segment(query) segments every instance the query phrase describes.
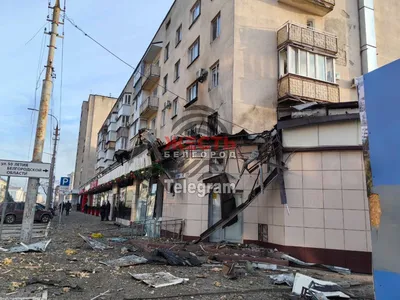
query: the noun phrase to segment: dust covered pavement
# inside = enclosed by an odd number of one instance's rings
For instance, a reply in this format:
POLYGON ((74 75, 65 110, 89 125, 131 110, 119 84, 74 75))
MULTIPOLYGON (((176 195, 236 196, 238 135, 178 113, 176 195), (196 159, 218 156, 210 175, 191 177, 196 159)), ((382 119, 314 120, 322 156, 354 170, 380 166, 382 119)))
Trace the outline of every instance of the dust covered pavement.
MULTIPOLYGON (((372 277, 364 275, 345 275, 313 269, 295 268, 284 266, 278 266, 278 270, 262 270, 253 268, 249 260, 257 261, 262 259, 263 248, 254 249, 254 255, 246 249, 224 246, 217 249, 216 245, 209 244, 197 245, 187 245, 164 240, 151 241, 141 237, 113 242, 108 238, 119 237, 124 233, 112 224, 100 222, 98 217, 72 212, 69 217, 63 216, 63 223, 57 229, 57 219, 53 220, 49 236, 52 240, 44 253, 0 253, 0 298, 11 299, 21 297, 41 297, 46 289, 50 299, 181 299, 290 299, 291 287, 284 285, 274 285, 268 275, 300 272, 312 277, 340 283, 353 298, 362 299, 373 299, 372 277), (154 260, 153 249, 158 246, 163 249, 180 250, 196 255, 203 265, 199 267, 191 266, 175 266, 167 265, 165 259, 154 260), (177 285, 155 288, 135 279, 129 274, 151 273, 168 272, 177 277, 190 279, 177 285), (113 267, 99 263, 133 254, 148 259, 148 263, 125 267, 113 267), (114 248, 95 252, 78 234, 89 236, 93 233, 102 233, 103 237, 96 239, 114 248), (236 257, 236 267, 232 269, 233 273, 227 274, 227 269, 218 260, 225 260, 228 257, 236 257), (218 258, 220 253, 226 254, 223 259, 218 258)), ((16 244, 16 241, 7 241, 0 246, 7 248, 16 244)))

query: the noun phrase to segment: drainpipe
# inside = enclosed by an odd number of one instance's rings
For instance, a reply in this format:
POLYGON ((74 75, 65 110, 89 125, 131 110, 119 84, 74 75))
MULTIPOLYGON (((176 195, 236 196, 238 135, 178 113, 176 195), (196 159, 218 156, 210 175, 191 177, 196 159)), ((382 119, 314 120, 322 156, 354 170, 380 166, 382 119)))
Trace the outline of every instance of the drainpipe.
POLYGON ((377 55, 376 38, 375 25, 374 4, 374 0, 359 0, 358 2, 359 8, 359 15, 360 35, 361 43, 360 47, 362 70, 362 74, 369 73, 377 68, 377 55))

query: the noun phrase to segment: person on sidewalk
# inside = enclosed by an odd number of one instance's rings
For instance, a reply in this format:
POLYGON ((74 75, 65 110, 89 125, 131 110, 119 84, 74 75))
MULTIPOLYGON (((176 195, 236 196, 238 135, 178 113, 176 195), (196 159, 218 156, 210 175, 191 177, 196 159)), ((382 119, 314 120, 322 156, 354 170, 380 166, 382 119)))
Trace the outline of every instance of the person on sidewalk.
POLYGON ((106 221, 109 221, 109 217, 111 208, 111 205, 109 201, 107 199, 106 208, 105 215, 106 221))
POLYGON ((72 206, 70 201, 69 201, 65 204, 66 216, 68 216, 72 206))
POLYGON ((100 208, 101 221, 104 221, 106 218, 106 206, 105 202, 102 202, 102 204, 100 208))
POLYGON ((85 203, 84 208, 84 213, 87 214, 88 212, 88 205, 89 204, 85 203))

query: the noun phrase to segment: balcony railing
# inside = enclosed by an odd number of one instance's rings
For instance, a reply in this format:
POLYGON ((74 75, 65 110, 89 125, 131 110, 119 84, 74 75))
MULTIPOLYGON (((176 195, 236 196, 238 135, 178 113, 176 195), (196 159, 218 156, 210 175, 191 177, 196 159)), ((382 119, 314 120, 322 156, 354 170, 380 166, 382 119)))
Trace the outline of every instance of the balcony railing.
POLYGON ((117 123, 115 122, 111 122, 108 127, 108 132, 115 131, 117 130, 117 123))
POLYGON ((152 64, 149 64, 145 69, 145 71, 143 80, 142 89, 147 90, 151 90, 155 85, 158 81, 160 77, 160 66, 152 64))
POLYGON ((104 160, 99 160, 96 164, 96 170, 98 170, 102 168, 105 168, 105 164, 104 160))
POLYGON ((117 136, 116 138, 117 140, 121 138, 122 137, 126 137, 126 139, 129 135, 129 129, 126 127, 120 127, 117 132, 117 136))
POLYGON ((113 142, 115 142, 117 138, 117 133, 114 131, 110 131, 107 136, 106 141, 106 143, 113 142))
POLYGON ((300 25, 289 22, 287 22, 284 26, 279 29, 277 33, 277 42, 278 48, 284 47, 288 44, 296 44, 301 46, 305 46, 335 55, 337 54, 338 50, 338 45, 336 36, 330 33, 315 30, 315 29, 300 25))
POLYGON ((105 147, 105 151, 108 151, 110 149, 115 149, 115 142, 110 142, 106 144, 105 147))
POLYGON ((152 115, 158 111, 159 102, 159 98, 158 97, 150 96, 151 97, 147 97, 141 105, 140 108, 140 116, 144 118, 150 117, 152 115))
POLYGON ((335 0, 277 0, 280 2, 291 6, 312 14, 320 16, 324 16, 333 10, 335 5, 335 0))
POLYGON ((121 116, 129 116, 131 112, 131 108, 130 104, 121 104, 121 105, 118 111, 118 118, 119 120, 121 116))
POLYGON ((104 159, 105 155, 105 151, 102 149, 98 151, 97 154, 97 159, 104 159))
POLYGON ((293 74, 288 74, 279 79, 278 84, 278 101, 293 98, 300 98, 308 100, 317 101, 328 102, 335 103, 340 102, 340 93, 339 86, 336 84, 313 79, 293 74))
POLYGON ((114 155, 115 151, 114 149, 108 149, 106 153, 105 160, 105 161, 109 160, 113 160, 114 159, 114 155))

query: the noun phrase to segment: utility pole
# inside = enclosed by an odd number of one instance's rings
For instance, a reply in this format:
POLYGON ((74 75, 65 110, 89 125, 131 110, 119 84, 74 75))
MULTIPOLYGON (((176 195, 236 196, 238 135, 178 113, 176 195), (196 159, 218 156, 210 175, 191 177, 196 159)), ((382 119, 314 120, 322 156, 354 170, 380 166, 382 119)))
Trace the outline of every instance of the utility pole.
MULTIPOLYGON (((40 105, 33 153, 32 162, 42 162, 43 149, 44 145, 50 101, 51 97, 53 82, 52 82, 54 55, 56 47, 56 40, 58 36, 58 28, 61 11, 60 0, 56 0, 54 7, 50 7, 53 9, 52 26, 51 32, 49 33, 50 37, 50 42, 46 67, 46 74, 43 82, 40 105)), ((39 185, 39 178, 29 178, 28 181, 26 202, 25 203, 23 218, 21 233, 21 241, 25 243, 30 243, 32 236, 34 218, 35 208, 39 185)))
POLYGON ((9 190, 10 180, 10 176, 8 176, 7 179, 6 187, 5 191, 5 195, 3 203, 1 218, 0 229, 0 243, 1 241, 2 235, 2 231, 5 217, 7 206, 9 198, 8 192, 9 190))
POLYGON ((59 138, 59 129, 58 124, 56 125, 54 136, 54 145, 51 163, 50 174, 48 189, 48 191, 46 201, 46 207, 45 205, 46 210, 48 210, 53 199, 53 194, 54 178, 54 174, 56 157, 57 145, 59 138))

